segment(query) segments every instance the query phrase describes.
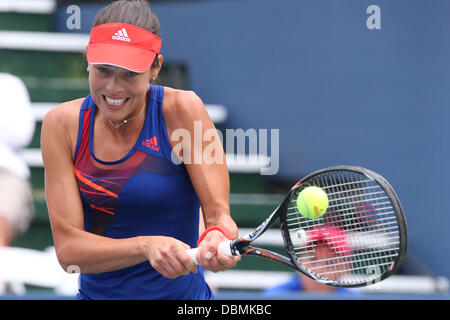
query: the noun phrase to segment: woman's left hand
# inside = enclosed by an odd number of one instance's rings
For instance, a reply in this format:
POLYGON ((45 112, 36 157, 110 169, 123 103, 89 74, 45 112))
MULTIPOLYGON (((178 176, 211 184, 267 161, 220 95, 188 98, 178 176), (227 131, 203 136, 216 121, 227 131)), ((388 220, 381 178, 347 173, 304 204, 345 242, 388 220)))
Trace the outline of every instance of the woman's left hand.
POLYGON ((224 271, 230 268, 233 268, 241 258, 240 256, 230 257, 225 254, 222 250, 219 250, 219 244, 224 241, 228 240, 220 231, 214 230, 208 233, 200 244, 197 253, 196 257, 199 265, 203 268, 210 271, 215 272, 224 271))

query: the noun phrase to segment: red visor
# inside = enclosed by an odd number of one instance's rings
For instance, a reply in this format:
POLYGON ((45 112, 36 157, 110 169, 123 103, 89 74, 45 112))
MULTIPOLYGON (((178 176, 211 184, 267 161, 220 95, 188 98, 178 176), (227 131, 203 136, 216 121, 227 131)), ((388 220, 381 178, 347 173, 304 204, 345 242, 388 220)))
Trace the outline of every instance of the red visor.
POLYGON ((160 52, 161 46, 161 39, 151 32, 139 27, 133 25, 121 23, 107 23, 93 27, 91 31, 89 43, 87 49, 87 59, 90 64, 104 64, 116 66, 136 72, 143 72, 149 69, 154 60, 156 55, 160 52))

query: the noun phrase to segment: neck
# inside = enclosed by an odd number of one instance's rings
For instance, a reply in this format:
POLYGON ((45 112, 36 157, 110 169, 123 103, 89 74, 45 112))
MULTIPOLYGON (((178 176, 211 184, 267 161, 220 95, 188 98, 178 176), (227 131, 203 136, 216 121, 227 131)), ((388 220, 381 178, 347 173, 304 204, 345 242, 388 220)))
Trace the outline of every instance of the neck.
POLYGON ((117 129, 121 129, 125 127, 133 127, 138 124, 142 121, 141 118, 147 104, 148 99, 149 89, 146 94, 144 102, 137 114, 133 115, 131 115, 125 119, 117 122, 111 120, 107 120, 112 128, 117 129), (133 124, 129 123, 133 121, 133 124))
POLYGON ((137 120, 137 118, 139 118, 143 112, 143 111, 145 108, 145 103, 141 108, 141 109, 137 115, 130 117, 119 122, 113 122, 112 120, 108 120, 111 126, 115 128, 116 129, 118 129, 124 125, 127 125, 130 121, 137 120))

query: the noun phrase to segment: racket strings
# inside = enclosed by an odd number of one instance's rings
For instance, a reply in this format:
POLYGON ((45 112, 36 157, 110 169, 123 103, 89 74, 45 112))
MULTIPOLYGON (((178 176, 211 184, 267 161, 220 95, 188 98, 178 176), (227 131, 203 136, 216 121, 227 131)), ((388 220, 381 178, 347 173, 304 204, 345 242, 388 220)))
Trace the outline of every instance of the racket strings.
MULTIPOLYGON (((302 256, 302 259, 304 259, 308 261, 308 259, 313 259, 313 262, 306 262, 305 264, 312 263, 319 263, 319 262, 323 263, 327 263, 329 266, 332 265, 338 266, 341 265, 348 263, 348 262, 342 263, 344 262, 339 262, 335 263, 335 261, 340 259, 341 258, 330 257, 332 258, 317 259, 315 255, 316 251, 317 250, 309 250, 311 251, 301 252, 304 254, 308 253, 312 253, 311 255, 307 256, 306 255, 302 256)), ((360 254, 355 254, 350 257, 355 258, 360 257, 360 262, 361 262, 365 259, 364 255, 366 255, 362 253, 360 254)), ((391 255, 387 254, 385 255, 386 259, 395 255, 389 254, 391 255)), ((386 251, 382 249, 377 252, 384 252, 386 251)), ((377 251, 373 251, 372 253, 376 253, 377 251)))
MULTIPOLYGON (((398 232, 394 231, 393 232, 384 234, 383 236, 375 235, 371 238, 371 236, 367 235, 367 240, 363 240, 359 239, 355 240, 351 240, 352 236, 350 234, 350 239, 346 238, 346 242, 350 242, 351 247, 366 249, 370 248, 372 249, 383 248, 384 250, 387 248, 394 248, 400 244, 400 237, 398 236, 398 232)), ((302 253, 314 252, 315 245, 312 242, 310 245, 306 245, 296 246, 293 247, 294 250, 302 250, 302 253), (312 249, 311 252, 307 250, 312 249)), ((338 241, 342 238, 338 237, 327 237, 327 241, 338 241)), ((334 248, 339 249, 344 249, 344 245, 335 245, 334 248)))
POLYGON ((329 201, 327 212, 320 218, 310 219, 303 216, 299 213, 296 204, 296 199, 301 188, 293 194, 290 204, 287 209, 286 221, 295 254, 301 264, 318 278, 348 284, 366 282, 378 277, 390 269, 398 254, 400 246, 400 234, 395 211, 388 195, 377 183, 364 175, 352 172, 333 172, 320 175, 304 183, 305 186, 316 186, 322 188, 327 194, 329 201), (323 230, 322 238, 326 240, 325 249, 323 241, 308 240, 311 234, 323 230))
MULTIPOLYGON (((361 221, 367 222, 371 222, 376 223, 377 221, 390 220, 396 223, 395 216, 391 216, 396 213, 393 211, 386 211, 379 213, 374 213, 374 211, 370 211, 374 214, 367 216, 354 218, 357 220, 362 220, 356 222, 352 224, 350 223, 346 224, 347 227, 361 225, 361 221), (384 216, 388 216, 384 218, 378 218, 384 216), (368 218, 374 218, 369 220, 368 218)), ((361 214, 365 211, 356 211, 348 213, 343 213, 339 211, 334 211, 325 213, 325 215, 321 218, 324 220, 328 220, 332 222, 344 222, 346 217, 351 217, 355 214, 361 214), (335 213, 337 215, 330 215, 335 213)), ((287 217, 286 221, 298 221, 297 212, 292 212, 287 214, 288 219, 287 217)), ((381 209, 374 209, 378 211, 386 209, 385 208, 381 209)), ((383 224, 378 223, 378 226, 381 226, 383 224)), ((298 223, 301 224, 301 222, 298 223)))

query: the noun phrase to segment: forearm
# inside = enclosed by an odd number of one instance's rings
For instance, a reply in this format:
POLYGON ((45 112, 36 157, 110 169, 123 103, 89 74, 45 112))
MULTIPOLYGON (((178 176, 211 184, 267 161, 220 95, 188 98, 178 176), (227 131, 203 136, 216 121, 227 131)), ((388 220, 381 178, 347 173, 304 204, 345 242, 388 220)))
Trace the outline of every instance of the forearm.
POLYGON ((236 239, 238 236, 238 228, 236 224, 232 218, 229 212, 229 210, 221 210, 214 212, 214 214, 210 213, 205 217, 205 224, 206 228, 207 228, 218 225, 223 226, 228 229, 231 233, 232 239, 236 239))
MULTIPOLYGON (((238 229, 236 224, 230 215, 229 196, 229 177, 225 166, 216 166, 214 170, 210 171, 211 167, 204 168, 207 172, 200 171, 198 175, 192 175, 192 180, 201 200, 201 205, 205 229, 217 225, 221 225, 227 228, 231 233, 233 239, 238 238, 238 229), (204 177, 208 177, 208 179, 204 179, 204 177)), ((189 170, 193 170, 193 168, 189 168, 189 170)))
POLYGON ((142 249, 142 245, 143 237, 136 237, 121 239, 114 239, 101 236, 80 230, 73 229, 64 236, 56 241, 56 252, 60 263, 64 270, 78 269, 82 273, 99 273, 112 271, 132 266, 148 260, 142 249))

